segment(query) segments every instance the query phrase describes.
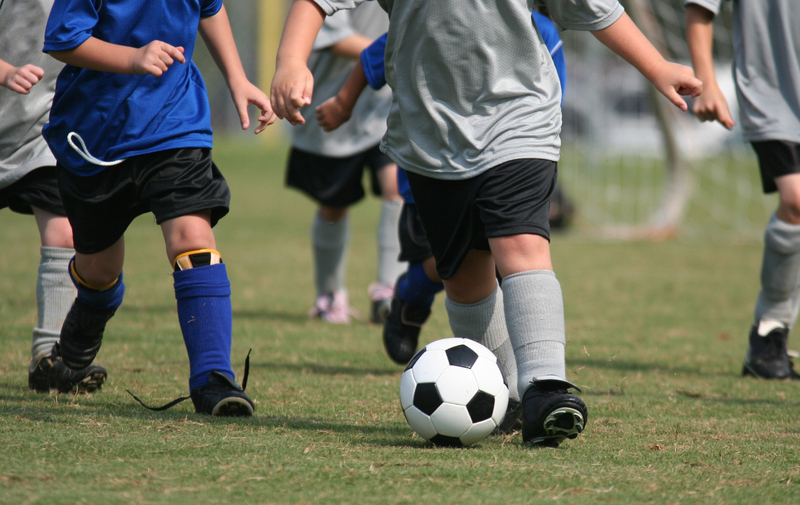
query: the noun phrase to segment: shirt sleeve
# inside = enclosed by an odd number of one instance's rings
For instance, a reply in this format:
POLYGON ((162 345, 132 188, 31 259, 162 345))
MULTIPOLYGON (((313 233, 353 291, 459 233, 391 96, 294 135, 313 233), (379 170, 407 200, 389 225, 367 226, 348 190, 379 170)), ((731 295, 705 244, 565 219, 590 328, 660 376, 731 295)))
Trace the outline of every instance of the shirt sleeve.
POLYGON ((377 90, 381 88, 386 84, 385 73, 385 51, 387 36, 386 32, 377 39, 369 46, 363 50, 360 57, 363 69, 370 87, 377 90))
POLYGON ((534 4, 547 7, 553 21, 563 28, 582 31, 595 31, 607 28, 619 19, 624 14, 624 9, 618 0, 534 0, 534 4))
POLYGON ((329 16, 340 10, 346 10, 353 9, 360 4, 367 0, 313 0, 325 13, 325 14, 329 16))
POLYGON ((356 33, 352 25, 352 16, 348 10, 343 12, 338 12, 333 15, 327 16, 314 42, 313 50, 319 50, 329 48, 342 40, 355 34, 356 33))
POLYGON ((69 50, 78 47, 91 37, 93 29, 98 21, 98 13, 92 0, 55 0, 45 29, 44 52, 69 50))
POLYGON ((205 18, 210 17, 217 14, 221 9, 223 4, 222 0, 202 0, 201 5, 200 17, 205 18))
POLYGON ((714 14, 714 16, 718 15, 722 5, 723 0, 687 0, 684 2, 684 6, 688 6, 690 4, 694 4, 702 7, 708 10, 714 14))

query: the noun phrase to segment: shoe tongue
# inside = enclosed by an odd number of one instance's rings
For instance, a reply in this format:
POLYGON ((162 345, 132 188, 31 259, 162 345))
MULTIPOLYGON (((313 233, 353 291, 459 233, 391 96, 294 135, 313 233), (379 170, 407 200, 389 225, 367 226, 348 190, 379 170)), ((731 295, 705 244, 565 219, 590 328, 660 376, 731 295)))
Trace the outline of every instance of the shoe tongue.
POLYGON ((759 336, 764 337, 768 336, 771 332, 777 329, 782 329, 786 327, 784 323, 774 320, 763 320, 759 322, 757 332, 759 336))

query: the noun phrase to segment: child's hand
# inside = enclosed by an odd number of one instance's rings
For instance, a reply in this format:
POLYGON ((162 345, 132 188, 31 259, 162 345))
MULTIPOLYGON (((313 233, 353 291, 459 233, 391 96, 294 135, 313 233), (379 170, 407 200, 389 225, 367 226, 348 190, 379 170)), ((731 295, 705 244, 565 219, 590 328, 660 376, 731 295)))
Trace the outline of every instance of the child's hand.
POLYGON ((352 114, 352 109, 345 107, 337 95, 325 101, 315 109, 317 122, 322 126, 323 130, 327 132, 335 130, 344 123, 349 120, 352 114))
POLYGON ((21 67, 10 67, 11 69, 2 79, 1 84, 11 90, 21 94, 28 94, 30 89, 44 76, 44 70, 32 64, 27 64, 21 67))
POLYGON ((258 119, 259 125, 255 128, 254 133, 257 134, 261 132, 268 126, 274 123, 277 118, 273 112, 270 100, 267 97, 260 89, 248 81, 246 81, 240 84, 231 86, 231 95, 240 118, 242 129, 245 130, 249 128, 249 120, 248 107, 252 104, 258 106, 261 111, 261 115, 258 119))
POLYGON ((682 99, 680 95, 695 97, 699 97, 703 89, 703 83, 695 77, 694 73, 691 67, 673 63, 662 60, 649 72, 649 77, 654 86, 674 104, 685 112, 688 108, 686 102, 682 99))
POLYGON ((305 120, 300 112, 300 108, 311 103, 313 88, 313 77, 305 62, 300 60, 285 60, 278 63, 278 67, 272 82, 271 91, 271 98, 274 111, 278 118, 286 119, 293 125, 304 124, 305 120))
POLYGON ((156 40, 140 48, 135 50, 132 54, 130 62, 132 73, 137 74, 149 74, 160 77, 176 60, 181 63, 185 63, 184 51, 184 47, 176 47, 161 41, 156 40))
POLYGON ((717 121, 729 130, 732 129, 735 123, 732 118, 725 98, 722 92, 716 84, 709 84, 704 90, 702 95, 694 102, 693 109, 694 114, 702 121, 717 121))

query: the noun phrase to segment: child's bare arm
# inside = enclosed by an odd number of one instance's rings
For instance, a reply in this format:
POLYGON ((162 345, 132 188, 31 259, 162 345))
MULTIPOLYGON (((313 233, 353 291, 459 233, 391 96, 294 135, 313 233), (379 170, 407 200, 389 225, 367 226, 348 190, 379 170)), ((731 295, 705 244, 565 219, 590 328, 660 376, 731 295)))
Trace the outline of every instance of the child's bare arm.
POLYGON ((316 117, 319 124, 323 127, 324 131, 330 131, 334 130, 350 119, 354 107, 360 95, 368 84, 363 68, 362 62, 359 60, 355 66, 347 80, 340 90, 337 95, 327 100, 315 109, 316 117))
POLYGON ((16 67, 0 59, 0 85, 21 94, 28 94, 30 89, 44 76, 44 70, 32 64, 27 64, 20 67, 16 67))
POLYGON ((666 61, 641 32, 632 21, 628 15, 624 13, 619 19, 607 28, 592 32, 600 41, 635 67, 663 94, 671 101, 682 110, 687 110, 687 105, 680 95, 699 96, 702 91, 703 83, 695 77, 692 68, 666 61))
POLYGON ((307 66, 307 61, 312 49, 314 41, 325 19, 325 14, 317 4, 310 0, 294 0, 288 13, 276 59, 276 69, 271 88, 272 107, 279 118, 286 118, 292 125, 301 124, 305 122, 299 110, 302 106, 310 104, 313 91, 313 77, 307 66))
POLYGON ((260 108, 262 115, 258 118, 259 124, 254 133, 259 133, 276 120, 269 100, 265 94, 248 80, 241 62, 236 46, 225 7, 224 6, 214 15, 200 20, 199 31, 214 61, 225 79, 241 121, 242 129, 247 129, 249 125, 248 105, 254 104, 260 108))
POLYGON ((358 59, 362 51, 368 47, 373 41, 373 40, 358 34, 353 34, 337 42, 329 47, 330 52, 338 56, 353 59, 358 59))
POLYGON ((688 4, 685 16, 687 31, 686 35, 694 69, 698 78, 702 80, 704 85, 703 94, 694 102, 693 111, 700 121, 717 121, 730 130, 735 124, 731 116, 727 102, 716 80, 712 51, 713 47, 713 14, 705 8, 695 4, 688 4))
POLYGON ((51 51, 49 54, 60 61, 78 67, 107 72, 126 74, 149 74, 159 77, 176 61, 185 63, 184 51, 183 47, 176 47, 161 41, 156 40, 140 48, 136 48, 109 43, 91 36, 81 45, 73 49, 62 51, 51 51))

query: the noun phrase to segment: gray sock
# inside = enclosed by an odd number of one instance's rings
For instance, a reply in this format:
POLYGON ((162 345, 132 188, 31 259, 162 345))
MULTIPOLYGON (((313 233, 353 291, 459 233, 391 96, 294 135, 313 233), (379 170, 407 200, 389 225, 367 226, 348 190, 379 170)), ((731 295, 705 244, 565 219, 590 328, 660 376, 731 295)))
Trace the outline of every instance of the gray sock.
POLYGON ((502 287, 505 297, 504 301, 506 321, 517 364, 519 394, 523 395, 533 379, 545 376, 555 376, 566 380, 565 353, 565 329, 563 303, 561 287, 553 271, 545 270, 532 270, 509 275, 503 279, 502 287))
POLYGON ((389 286, 394 286, 397 279, 407 269, 407 263, 398 261, 398 257, 400 253, 400 245, 398 233, 398 225, 402 208, 402 202, 391 200, 383 200, 377 231, 378 256, 377 277, 377 282, 389 286))
POLYGON ((498 364, 508 383, 510 399, 520 401, 517 385, 517 365, 506 325, 503 298, 503 292, 498 286, 488 297, 476 303, 470 304, 463 304, 455 302, 448 298, 445 299, 445 304, 454 336, 477 341, 492 351, 498 357, 498 364))
POLYGON ((345 274, 347 246, 349 239, 349 220, 347 216, 336 222, 325 222, 317 212, 312 223, 312 239, 315 269, 315 284, 318 296, 335 292, 344 288, 344 278, 345 274))
POLYGON ((69 262, 75 253, 72 248, 41 247, 40 252, 41 256, 36 288, 38 316, 38 324, 33 330, 31 353, 31 371, 41 358, 50 354, 53 346, 59 339, 61 327, 68 312, 77 295, 77 292, 68 273, 69 262))
POLYGON ((781 322, 790 328, 794 324, 800 302, 800 225, 795 225, 784 222, 773 215, 770 220, 764 234, 764 249, 761 274, 761 289, 756 304, 754 315, 756 322, 767 319, 781 322))

